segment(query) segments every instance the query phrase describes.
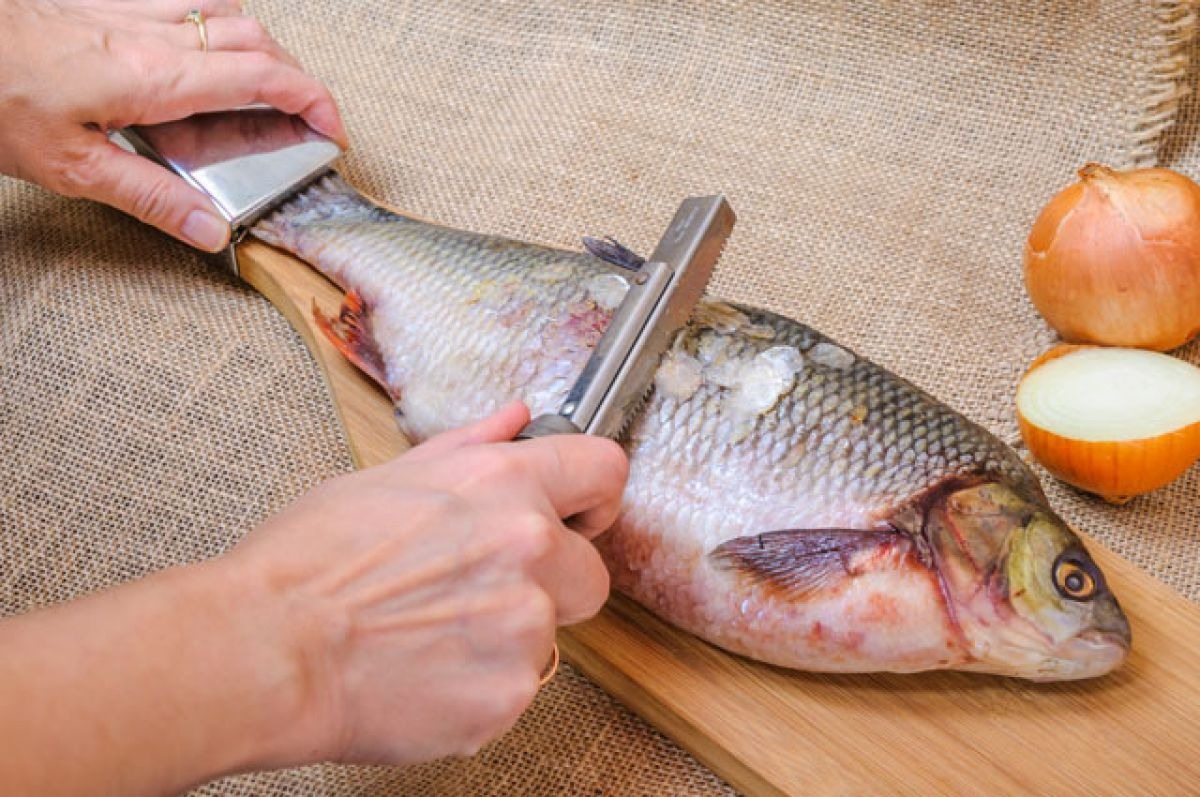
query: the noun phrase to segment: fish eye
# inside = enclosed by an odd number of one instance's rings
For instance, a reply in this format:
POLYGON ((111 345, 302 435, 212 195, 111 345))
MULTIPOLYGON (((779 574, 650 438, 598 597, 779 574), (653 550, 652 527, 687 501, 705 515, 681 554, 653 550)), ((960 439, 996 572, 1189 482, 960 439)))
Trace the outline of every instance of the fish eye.
POLYGON ((1090 563, 1071 557, 1060 557, 1055 564, 1053 573, 1055 586, 1062 595, 1073 600, 1083 601, 1092 598, 1096 594, 1098 580, 1093 572, 1094 568, 1090 563))

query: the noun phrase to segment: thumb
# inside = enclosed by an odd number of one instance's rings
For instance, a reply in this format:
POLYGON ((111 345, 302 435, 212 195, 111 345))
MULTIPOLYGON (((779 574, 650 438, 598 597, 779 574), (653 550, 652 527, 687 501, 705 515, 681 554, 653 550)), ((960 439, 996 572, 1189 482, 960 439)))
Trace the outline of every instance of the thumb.
POLYGON ((406 462, 422 461, 468 445, 507 441, 511 441, 530 420, 529 409, 521 401, 514 401, 502 407, 491 415, 471 425, 448 431, 433 437, 417 446, 402 456, 406 462))
POLYGON ((229 243, 229 225, 216 212, 208 198, 167 169, 145 158, 131 154, 105 139, 100 145, 109 148, 105 156, 95 158, 91 164, 93 171, 81 196, 113 206, 170 235, 202 250, 216 253, 229 243))

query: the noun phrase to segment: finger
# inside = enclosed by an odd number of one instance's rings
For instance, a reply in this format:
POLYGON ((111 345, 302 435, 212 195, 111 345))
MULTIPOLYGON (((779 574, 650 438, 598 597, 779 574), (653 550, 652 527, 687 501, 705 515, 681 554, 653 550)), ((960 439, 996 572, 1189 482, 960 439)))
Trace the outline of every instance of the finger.
POLYGON ((243 3, 239 0, 124 0, 120 2, 110 3, 111 7, 123 14, 136 12, 166 22, 181 22, 192 9, 200 10, 206 18, 237 16, 243 14, 243 3))
POLYGON ((555 603, 558 625, 565 625, 583 621, 595 615, 605 603, 609 594, 610 580, 608 571, 595 547, 588 540, 564 528, 553 554, 538 567, 534 576, 555 603))
POLYGON ((262 52, 187 52, 180 54, 174 50, 155 74, 158 96, 153 96, 137 122, 143 124, 154 124, 201 113, 225 110, 254 103, 264 103, 286 113, 299 115, 314 129, 345 146, 348 142, 345 130, 333 98, 321 83, 301 70, 262 52))
MULTIPOLYGON (((219 17, 208 20, 206 24, 209 51, 246 52, 258 51, 266 53, 293 67, 299 68, 299 63, 277 43, 256 19, 243 16, 219 17)), ((167 26, 160 26, 162 34, 168 37, 178 48, 186 50, 196 50, 201 48, 201 42, 196 26, 190 23, 182 22, 167 26)))
POLYGON ((504 445, 506 453, 517 458, 547 497, 560 519, 579 515, 585 531, 594 534, 604 530, 594 528, 595 524, 607 517, 615 518, 628 472, 628 462, 623 450, 614 442, 605 438, 583 434, 564 434, 543 437, 504 445))
POLYGON ((565 525, 575 533, 590 541, 611 528, 618 518, 621 511, 621 503, 619 498, 613 502, 605 502, 582 512, 568 517, 565 521, 565 525))
POLYGON ((431 438, 404 454, 402 458, 405 462, 422 461, 433 458, 465 446, 512 440, 530 420, 530 412, 521 401, 514 401, 502 407, 491 415, 473 424, 446 432, 431 438))
POLYGON ((97 133, 101 140, 96 146, 105 148, 89 161, 89 174, 81 179, 71 193, 113 206, 197 248, 212 252, 218 251, 229 242, 229 227, 214 211, 204 195, 164 168, 147 159, 127 153, 97 133))

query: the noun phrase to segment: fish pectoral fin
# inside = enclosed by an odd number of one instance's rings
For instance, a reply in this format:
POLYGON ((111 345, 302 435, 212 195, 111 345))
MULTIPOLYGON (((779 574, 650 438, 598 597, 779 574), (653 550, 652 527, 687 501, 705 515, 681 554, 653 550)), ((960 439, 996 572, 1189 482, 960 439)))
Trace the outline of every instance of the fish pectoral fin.
POLYGON ((644 263, 645 259, 611 237, 601 239, 585 236, 582 241, 585 249, 594 256, 609 263, 631 271, 638 271, 644 263))
POLYGON ((338 351, 390 394, 393 392, 387 382, 383 357, 372 334, 369 310, 359 294, 351 289, 346 295, 336 319, 332 319, 324 315, 314 301, 312 311, 316 325, 338 351))
POLYGON ((828 528, 779 530, 731 539, 715 548, 709 555, 717 566, 736 571, 745 578, 782 593, 787 598, 802 598, 834 585, 838 580, 853 576, 862 571, 864 562, 871 561, 899 545, 911 547, 911 542, 899 532, 828 528))

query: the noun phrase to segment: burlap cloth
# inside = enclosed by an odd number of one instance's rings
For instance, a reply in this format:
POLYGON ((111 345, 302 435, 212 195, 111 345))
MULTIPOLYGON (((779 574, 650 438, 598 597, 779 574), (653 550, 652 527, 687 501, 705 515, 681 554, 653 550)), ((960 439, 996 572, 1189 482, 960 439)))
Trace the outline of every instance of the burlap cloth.
MULTIPOLYGON (((1186 83, 1192 11, 1174 2, 783 3, 392 3, 316 0, 254 6, 276 35, 334 89, 355 139, 347 173, 367 191, 421 216, 468 228, 572 247, 582 234, 611 234, 644 251, 651 246, 680 196, 724 190, 741 216, 712 291, 801 318, 913 380, 1015 444, 1012 391, 1022 369, 1054 339, 1022 293, 1019 253, 1038 207, 1086 160, 1150 164, 1159 158, 1200 177, 1200 105, 1185 98, 1180 123, 1171 128, 1186 83)), ((111 211, 0 180, 0 614, 21 612, 225 550, 248 528, 321 479, 352 467, 325 387, 299 339, 265 301, 183 248, 111 211)), ((322 766, 211 783, 202 793, 247 795, 716 794, 729 788, 678 748, 566 667, 512 733, 470 761, 443 761, 407 770, 322 766)), ((1124 508, 1113 508, 1049 482, 1051 498, 1067 518, 1193 599, 1200 598, 1200 467, 1187 477, 1124 508)), ((1195 344, 1182 355, 1200 363, 1195 344)))

